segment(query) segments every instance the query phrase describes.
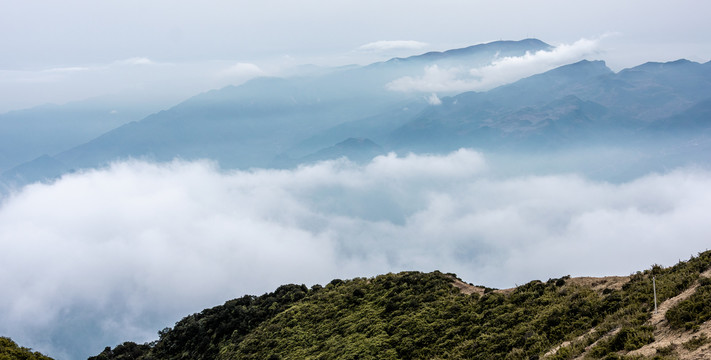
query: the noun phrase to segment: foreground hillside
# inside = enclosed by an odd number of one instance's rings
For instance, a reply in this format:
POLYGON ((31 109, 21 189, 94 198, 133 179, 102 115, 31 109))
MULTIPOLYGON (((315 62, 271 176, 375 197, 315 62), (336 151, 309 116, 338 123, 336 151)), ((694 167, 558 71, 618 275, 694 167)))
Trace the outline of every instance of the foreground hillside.
POLYGON ((283 285, 274 292, 260 296, 246 296, 183 318, 171 329, 162 330, 158 341, 148 344, 123 343, 90 359, 383 359, 524 359, 625 358, 688 359, 711 357, 711 255, 710 250, 688 260, 667 268, 658 265, 626 277, 590 278, 563 278, 531 282, 513 289, 497 290, 465 284, 453 274, 408 272, 347 280, 334 280, 325 286, 283 285), (654 313, 653 277, 655 277, 659 312, 654 313))
POLYGON ((20 346, 10 339, 5 337, 0 337, 0 360, 19 360, 17 359, 26 360, 52 360, 52 359, 38 352, 35 352, 30 349, 20 346))

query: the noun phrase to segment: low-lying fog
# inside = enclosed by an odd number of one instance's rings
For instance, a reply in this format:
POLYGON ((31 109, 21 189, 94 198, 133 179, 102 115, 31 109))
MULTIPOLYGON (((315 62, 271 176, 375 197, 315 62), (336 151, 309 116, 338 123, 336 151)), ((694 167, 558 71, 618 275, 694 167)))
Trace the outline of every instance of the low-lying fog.
POLYGON ((97 354, 106 346, 129 340, 141 342, 157 339, 157 331, 194 312, 246 294, 262 295, 285 283, 324 284, 335 278, 351 278, 407 270, 454 272, 467 282, 503 288, 569 274, 576 276, 626 275, 656 263, 670 265, 708 248, 711 171, 691 166, 609 181, 580 165, 580 171, 565 171, 575 159, 561 154, 558 158, 527 156, 514 163, 511 156, 495 156, 464 149, 445 155, 386 155, 362 166, 341 159, 288 170, 223 171, 211 162, 175 162, 159 164, 138 161, 117 163, 108 168, 67 175, 50 184, 31 184, 2 199, 0 207, 0 319, 0 334, 12 334, 13 339, 60 359, 97 354), (549 170, 532 172, 546 163, 549 170))

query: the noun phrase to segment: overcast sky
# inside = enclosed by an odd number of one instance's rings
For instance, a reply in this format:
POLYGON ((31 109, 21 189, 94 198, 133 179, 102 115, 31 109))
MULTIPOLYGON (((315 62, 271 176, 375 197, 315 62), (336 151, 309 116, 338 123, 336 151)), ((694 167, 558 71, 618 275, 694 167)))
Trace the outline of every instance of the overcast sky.
POLYGON ((704 62, 711 59, 711 41, 707 35, 711 30, 707 17, 711 10, 710 2, 685 0, 676 2, 632 0, 560 1, 372 1, 275 0, 261 2, 221 0, 201 2, 178 0, 132 1, 16 1, 0 0, 0 112, 51 102, 60 103, 113 92, 168 92, 171 101, 208 89, 241 82, 253 76, 277 73, 287 67, 302 64, 337 65, 363 63, 432 50, 442 50, 502 39, 513 41, 533 36, 553 45, 570 44, 581 39, 597 39, 605 35, 596 57, 603 59, 615 70, 649 61, 666 61, 681 58, 704 62))

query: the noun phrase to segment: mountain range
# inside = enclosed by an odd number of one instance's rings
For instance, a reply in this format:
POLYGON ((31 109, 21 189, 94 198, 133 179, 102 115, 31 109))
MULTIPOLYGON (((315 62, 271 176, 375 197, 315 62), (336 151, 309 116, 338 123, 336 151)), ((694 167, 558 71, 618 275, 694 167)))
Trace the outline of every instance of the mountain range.
MULTIPOLYGON (((56 177, 71 171, 102 166, 117 160, 132 158, 160 161, 206 158, 216 160, 222 168, 285 167, 342 156, 364 159, 387 152, 424 152, 441 153, 463 147, 492 152, 508 153, 520 151, 542 153, 599 147, 633 148, 636 152, 645 154, 646 164, 640 165, 646 171, 681 165, 688 159, 705 160, 702 154, 709 150, 709 115, 711 103, 711 62, 701 64, 685 60, 663 63, 648 63, 614 73, 601 61, 582 61, 564 66, 486 91, 444 92, 433 94, 434 102, 421 92, 393 91, 387 88, 395 80, 419 75, 429 67, 451 68, 456 67, 474 68, 490 65, 496 60, 551 49, 549 45, 534 38, 520 41, 499 41, 465 48, 395 59, 366 66, 336 68, 301 76, 257 78, 239 86, 230 86, 198 95, 168 109, 122 125, 72 147, 66 145, 84 138, 58 135, 66 141, 54 146, 37 146, 26 154, 47 151, 34 159, 5 170, 1 176, 7 184, 21 184, 56 177), (368 139, 351 145, 347 153, 331 151, 347 139, 368 139)), ((85 123, 69 124, 68 129, 86 129, 85 123)), ((44 119, 57 118, 50 112, 36 116, 44 119)))
POLYGON ((0 172, 8 170, 18 165, 47 154, 55 154, 85 142, 129 122, 139 120, 160 109, 160 105, 146 101, 114 96, 104 96, 60 105, 48 104, 28 109, 8 112, 0 115, 0 172))

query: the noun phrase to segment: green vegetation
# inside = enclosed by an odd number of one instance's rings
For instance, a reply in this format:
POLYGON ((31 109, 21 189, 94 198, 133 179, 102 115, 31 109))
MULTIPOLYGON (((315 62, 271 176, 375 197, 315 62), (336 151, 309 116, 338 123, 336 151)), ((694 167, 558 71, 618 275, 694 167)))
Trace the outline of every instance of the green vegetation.
POLYGON ((625 326, 612 336, 602 341, 592 349, 591 354, 593 357, 602 358, 611 353, 615 353, 622 350, 626 351, 630 351, 638 349, 645 345, 654 341, 653 331, 653 327, 649 326, 639 326, 635 327, 631 326, 625 326))
POLYGON ((660 357, 669 357, 675 355, 677 346, 674 344, 670 344, 670 345, 656 349, 656 355, 660 357))
POLYGON ((112 350, 109 346, 99 355, 89 358, 89 360, 130 359, 189 359, 193 360, 214 359, 222 346, 228 343, 240 342, 242 338, 266 320, 285 310, 289 306, 305 297, 308 291, 305 286, 289 285, 279 286, 275 292, 266 294, 259 297, 248 296, 228 301, 223 305, 204 310, 199 313, 188 316, 177 322, 173 329, 164 329, 159 332, 160 339, 153 343, 140 345, 130 342, 123 343, 112 350))
MULTIPOLYGON (((653 328, 646 324, 654 307, 651 277, 655 276, 659 302, 677 295, 699 280, 699 274, 711 266, 711 252, 706 252, 669 268, 654 265, 648 270, 633 274, 624 286, 595 289, 567 277, 543 281, 533 281, 510 291, 486 290, 482 296, 464 294, 452 285, 456 278, 454 274, 408 272, 347 280, 334 280, 325 286, 286 285, 260 297, 246 296, 184 318, 171 329, 162 330, 158 341, 148 344, 124 343, 113 349, 109 348, 91 360, 128 359, 499 359, 537 359, 566 340, 567 344, 548 356, 552 359, 572 359, 584 353, 587 358, 623 359, 626 353, 654 341, 653 328)), ((707 308, 708 281, 702 278, 700 290, 687 300, 691 305, 704 300, 707 308)), ((673 357, 676 348, 661 348, 654 357, 658 359, 673 357)), ((679 313, 695 313, 693 306, 679 313)), ((678 309, 685 309, 685 302, 679 302, 678 309)), ((705 321, 702 316, 693 321, 705 321)))
POLYGON ((654 308, 654 301, 652 277, 656 278, 657 295, 660 302, 680 294, 699 279, 700 273, 711 267, 711 251, 707 251, 685 262, 681 262, 667 269, 655 264, 649 269, 642 272, 638 272, 630 276, 630 281, 623 285, 622 290, 609 292, 604 301, 608 302, 617 307, 617 311, 607 318, 589 335, 580 341, 576 341, 566 351, 569 355, 554 358, 558 359, 570 359, 582 353, 585 347, 595 343, 588 355, 593 358, 605 358, 619 352, 634 350, 654 341, 651 327, 645 325, 654 308))
POLYGON ((491 292, 481 297, 462 294, 452 286, 453 277, 439 272, 427 274, 408 272, 379 276, 373 279, 355 279, 350 281, 333 283, 268 322, 239 343, 227 346, 220 354, 220 359, 260 359, 264 358, 385 359, 464 358, 481 359, 536 356, 571 334, 575 334, 598 323, 604 316, 601 298, 590 289, 573 286, 563 289, 555 285, 555 279, 544 283, 537 281, 521 286, 509 295, 491 292))
POLYGON ((669 309, 665 315, 666 319, 673 328, 684 328, 687 330, 693 330, 698 329, 698 326, 711 318, 711 279, 702 277, 699 281, 700 285, 695 291, 693 295, 669 309))
POLYGON ((690 351, 694 351, 711 341, 705 334, 701 334, 700 336, 694 336, 693 338, 686 342, 681 345, 686 349, 690 351))
POLYGON ((52 360, 52 359, 38 352, 34 352, 30 349, 18 346, 16 343, 9 338, 5 337, 0 337, 0 360, 52 360))

